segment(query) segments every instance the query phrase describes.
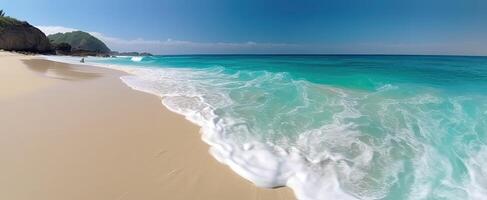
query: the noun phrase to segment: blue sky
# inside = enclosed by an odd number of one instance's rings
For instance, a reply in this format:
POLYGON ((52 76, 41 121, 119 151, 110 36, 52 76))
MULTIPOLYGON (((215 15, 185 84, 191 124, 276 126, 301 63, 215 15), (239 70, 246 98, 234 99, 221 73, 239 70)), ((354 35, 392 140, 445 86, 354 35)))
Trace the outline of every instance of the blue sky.
POLYGON ((141 0, 137 1, 93 0, 74 1, 64 0, 0 0, 0 8, 5 9, 8 15, 27 21, 48 33, 55 31, 83 30, 94 34, 107 43, 111 49, 125 51, 134 50, 165 54, 220 53, 339 53, 394 54, 452 54, 487 55, 487 1, 483 0, 340 0, 333 1, 325 0, 189 0, 141 0))

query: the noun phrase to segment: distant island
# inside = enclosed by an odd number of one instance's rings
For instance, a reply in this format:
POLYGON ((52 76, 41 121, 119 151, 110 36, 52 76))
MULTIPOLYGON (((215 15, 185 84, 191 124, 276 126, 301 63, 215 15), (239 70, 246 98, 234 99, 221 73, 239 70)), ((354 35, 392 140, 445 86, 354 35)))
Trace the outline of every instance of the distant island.
POLYGON ((18 20, 12 17, 6 16, 4 11, 0 9, 0 49, 10 51, 14 51, 26 53, 34 53, 77 56, 99 56, 103 57, 116 56, 150 56, 150 53, 128 52, 123 52, 111 51, 109 47, 99 39, 88 33, 81 31, 77 31, 62 33, 58 33, 47 36, 40 30, 27 22, 18 20))
POLYGON ((140 53, 138 52, 123 52, 114 51, 110 52, 110 55, 115 56, 153 56, 152 54, 145 52, 140 53))

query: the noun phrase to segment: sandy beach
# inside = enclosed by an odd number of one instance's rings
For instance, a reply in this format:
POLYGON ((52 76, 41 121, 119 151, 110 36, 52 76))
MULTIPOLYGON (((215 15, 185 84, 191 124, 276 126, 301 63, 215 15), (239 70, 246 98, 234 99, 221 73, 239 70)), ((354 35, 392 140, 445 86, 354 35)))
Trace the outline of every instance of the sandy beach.
POLYGON ((199 128, 178 115, 169 111, 162 106, 161 99, 155 96, 132 90, 121 82, 119 78, 124 72, 94 67, 70 65, 43 60, 36 57, 0 52, 0 199, 25 200, 72 200, 101 199, 105 200, 202 199, 295 199, 290 188, 265 189, 259 188, 234 173, 226 166, 219 163, 209 155, 207 145, 200 139, 199 128))

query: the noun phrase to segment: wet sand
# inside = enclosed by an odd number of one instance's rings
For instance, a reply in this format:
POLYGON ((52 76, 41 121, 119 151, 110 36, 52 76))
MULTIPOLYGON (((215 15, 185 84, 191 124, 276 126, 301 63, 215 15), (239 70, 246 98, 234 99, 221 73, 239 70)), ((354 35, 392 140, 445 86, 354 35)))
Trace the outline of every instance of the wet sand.
POLYGON ((105 200, 200 199, 295 199, 290 188, 265 189, 259 188, 234 173, 226 166, 218 162, 209 155, 207 145, 200 139, 199 128, 182 117, 163 108, 159 97, 132 90, 121 82, 119 77, 127 74, 118 71, 94 67, 71 65, 43 60, 33 57, 0 52, 0 199, 25 200, 72 200, 101 199, 105 200))

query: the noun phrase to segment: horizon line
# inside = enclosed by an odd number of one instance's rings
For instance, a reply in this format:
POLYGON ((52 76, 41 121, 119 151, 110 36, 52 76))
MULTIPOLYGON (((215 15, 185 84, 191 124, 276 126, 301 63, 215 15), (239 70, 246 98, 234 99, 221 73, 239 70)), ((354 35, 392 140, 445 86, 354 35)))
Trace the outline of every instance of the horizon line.
POLYGON ((151 54, 154 56, 427 56, 450 57, 487 57, 487 55, 470 55, 464 54, 466 55, 458 54, 381 54, 353 53, 347 54, 349 53, 194 53, 192 54, 151 54))

